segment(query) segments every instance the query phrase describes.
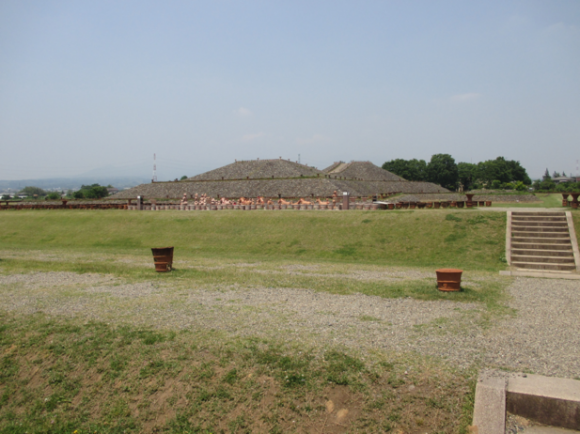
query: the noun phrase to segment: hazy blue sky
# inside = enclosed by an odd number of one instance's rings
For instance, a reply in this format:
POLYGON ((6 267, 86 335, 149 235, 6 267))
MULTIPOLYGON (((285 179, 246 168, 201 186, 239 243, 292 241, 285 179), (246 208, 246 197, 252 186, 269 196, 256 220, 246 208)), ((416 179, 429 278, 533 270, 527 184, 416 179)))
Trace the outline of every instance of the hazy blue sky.
POLYGON ((157 153, 159 180, 184 174, 190 176, 231 162, 235 159, 288 158, 321 168, 339 160, 369 160, 379 165, 393 158, 429 159, 433 153, 448 153, 459 161, 475 162, 502 156, 520 161, 532 177, 540 177, 545 169, 574 172, 580 155, 580 0, 515 1, 503 0, 300 1, 172 1, 110 1, 0 0, 0 179, 70 176, 105 166, 117 166, 119 175, 139 170, 149 177, 153 153, 157 153))

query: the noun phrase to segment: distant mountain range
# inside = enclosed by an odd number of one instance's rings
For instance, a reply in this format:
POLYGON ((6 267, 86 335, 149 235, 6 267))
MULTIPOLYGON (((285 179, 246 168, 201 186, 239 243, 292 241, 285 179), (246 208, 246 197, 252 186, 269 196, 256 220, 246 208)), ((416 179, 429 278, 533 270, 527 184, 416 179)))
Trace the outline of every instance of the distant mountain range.
POLYGON ((65 191, 69 190, 78 190, 83 185, 89 185, 97 183, 104 186, 111 185, 120 190, 151 182, 151 180, 143 177, 90 177, 63 178, 28 179, 20 180, 0 180, 0 191, 5 191, 9 190, 18 191, 27 186, 33 186, 41 188, 45 190, 55 190, 57 189, 65 191))
MULTIPOLYGON (((45 178, 12 180, 0 180, 0 192, 9 190, 14 191, 18 191, 27 186, 33 186, 41 188, 45 190, 78 190, 83 185, 89 185, 97 183, 104 186, 111 185, 120 190, 151 182, 152 175, 150 164, 137 164, 118 166, 109 166, 98 168, 88 171, 76 176, 66 177, 45 178)), ((165 181, 173 180, 186 174, 175 169, 165 168, 158 171, 158 181, 165 181)))

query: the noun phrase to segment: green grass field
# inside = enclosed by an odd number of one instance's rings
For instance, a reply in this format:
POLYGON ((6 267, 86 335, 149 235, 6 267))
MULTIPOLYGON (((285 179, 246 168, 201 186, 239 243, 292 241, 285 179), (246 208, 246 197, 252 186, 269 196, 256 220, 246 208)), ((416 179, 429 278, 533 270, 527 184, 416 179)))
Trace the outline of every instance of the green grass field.
MULTIPOLYGON (((513 207, 517 208, 521 207, 532 208, 560 208, 564 209, 562 206, 562 197, 560 194, 544 193, 534 193, 539 200, 539 202, 492 202, 492 207, 499 207, 503 208, 508 207, 513 207)), ((570 208, 565 208, 565 210, 570 210, 570 208)))
POLYGON ((2 231, 0 238, 2 249, 51 251, 60 250, 148 256, 150 247, 174 246, 178 256, 192 258, 223 258, 261 261, 280 260, 429 267, 456 267, 475 270, 500 270, 506 265, 501 261, 504 253, 505 214, 462 210, 450 211, 407 211, 377 212, 351 211, 347 213, 293 211, 277 212, 259 211, 181 212, 177 211, 149 212, 104 211, 94 212, 72 211, 52 211, 6 212, 1 215, 2 231))

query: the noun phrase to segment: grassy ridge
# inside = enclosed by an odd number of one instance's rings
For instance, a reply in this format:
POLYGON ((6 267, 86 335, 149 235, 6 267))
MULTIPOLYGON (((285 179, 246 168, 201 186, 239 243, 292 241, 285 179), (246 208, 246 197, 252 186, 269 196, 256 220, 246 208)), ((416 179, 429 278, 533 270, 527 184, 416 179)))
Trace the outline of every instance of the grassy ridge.
POLYGON ((502 208, 508 207, 513 208, 562 208, 562 197, 560 194, 546 193, 535 193, 535 195, 539 201, 535 202, 492 202, 492 206, 502 208))
POLYGON ((65 249, 82 252, 124 252, 136 255, 150 256, 149 247, 174 246, 181 257, 224 258, 254 260, 289 260, 431 267, 451 267, 495 271, 506 266, 502 261, 505 242, 505 213, 482 212, 465 210, 445 211, 427 210, 378 212, 351 211, 347 213, 330 212, 287 211, 281 212, 257 211, 181 212, 177 211, 151 212, 132 212, 112 210, 95 212, 79 211, 31 211, 5 212, 0 215, 2 230, 0 241, 1 249, 54 250, 65 249))

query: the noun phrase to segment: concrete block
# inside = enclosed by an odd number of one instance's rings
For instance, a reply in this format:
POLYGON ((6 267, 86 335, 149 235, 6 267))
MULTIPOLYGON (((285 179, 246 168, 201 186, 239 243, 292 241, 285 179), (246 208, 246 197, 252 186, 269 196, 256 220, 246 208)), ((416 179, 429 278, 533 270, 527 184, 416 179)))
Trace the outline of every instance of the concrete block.
POLYGON ((560 378, 554 378, 529 374, 510 377, 508 381, 506 398, 507 408, 510 412, 547 425, 571 429, 580 430, 580 381, 560 378))
POLYGON ((506 381, 505 376, 493 371, 485 371, 480 374, 476 387, 474 415, 473 420, 473 430, 480 434, 504 434, 506 421, 506 381))

